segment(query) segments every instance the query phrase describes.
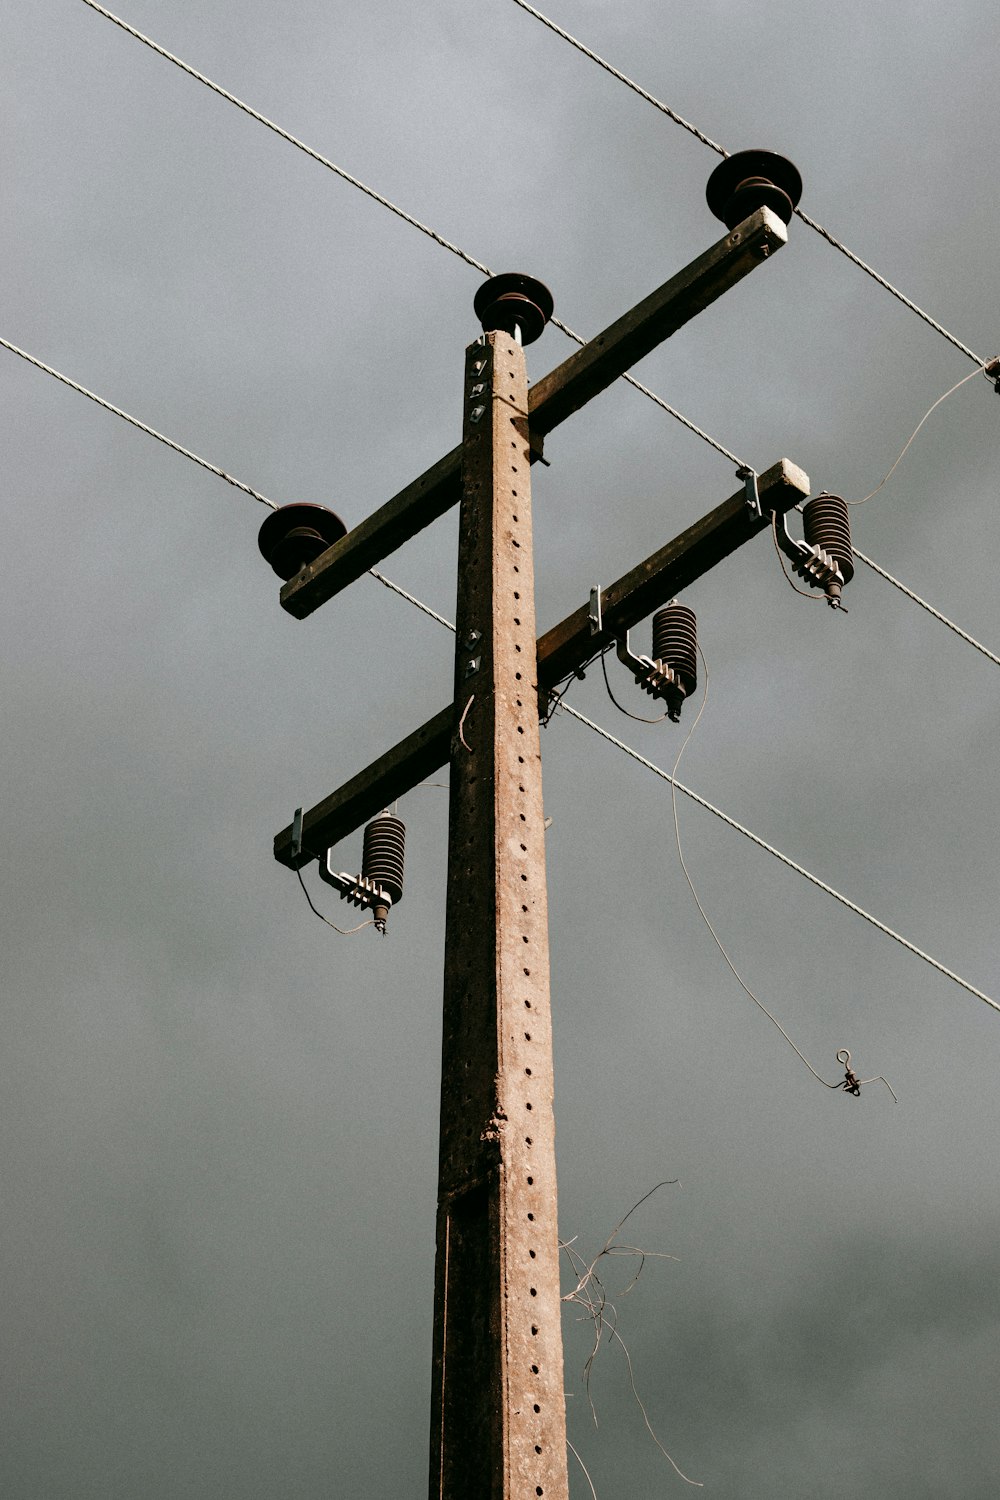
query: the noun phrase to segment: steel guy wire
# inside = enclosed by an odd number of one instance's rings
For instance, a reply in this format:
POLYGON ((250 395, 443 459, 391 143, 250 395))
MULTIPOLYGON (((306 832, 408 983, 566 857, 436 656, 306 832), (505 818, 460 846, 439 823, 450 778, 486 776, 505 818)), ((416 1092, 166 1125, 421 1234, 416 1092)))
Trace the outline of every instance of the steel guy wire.
MULTIPOLYGON (((724 158, 731 155, 726 149, 602 57, 525 0, 513 0, 514 4, 529 14, 655 108, 693 135, 705 145, 724 158)), ((795 214, 807 225, 961 352, 981 366, 987 363, 983 359, 836 237, 804 211, 796 207, 795 214)))
POLYGON ((215 465, 125 411, 7 340, 0 337, 0 345, 35 367, 71 388, 169 448, 197 464, 255 500, 273 509, 278 508, 270 499, 215 465))
POLYGON ((456 627, 445 618, 415 596, 387 577, 374 569, 370 569, 369 572, 372 577, 387 588, 400 596, 449 630, 454 631, 456 627))

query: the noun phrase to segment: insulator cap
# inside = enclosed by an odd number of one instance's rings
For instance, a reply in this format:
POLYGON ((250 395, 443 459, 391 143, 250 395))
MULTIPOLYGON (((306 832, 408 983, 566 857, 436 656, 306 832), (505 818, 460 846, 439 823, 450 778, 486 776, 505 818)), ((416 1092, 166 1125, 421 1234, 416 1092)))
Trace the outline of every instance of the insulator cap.
POLYGON ((395 906, 402 898, 405 842, 405 824, 398 818, 385 811, 365 827, 363 839, 362 875, 382 887, 391 898, 395 906))
POLYGON ((492 277, 479 288, 474 300, 474 310, 485 331, 504 331, 513 337, 519 329, 521 345, 526 345, 537 340, 554 311, 554 301, 551 293, 541 281, 521 273, 503 273, 492 277))
POLYGON ((316 504, 303 502, 285 505, 272 512, 265 520, 260 529, 258 539, 260 551, 280 578, 287 581, 346 534, 347 527, 340 517, 326 507, 316 504))
POLYGON ((686 606, 673 602, 652 616, 652 658, 672 668, 686 697, 691 695, 697 687, 697 623, 694 611, 686 606))
POLYGON ((795 165, 783 156, 764 150, 751 149, 733 154, 724 160, 712 173, 708 181, 706 195, 710 211, 731 229, 761 207, 769 207, 784 223, 788 224, 802 193, 802 179, 795 165))
POLYGON ((817 546, 834 558, 846 584, 850 582, 855 573, 851 534, 849 509, 845 500, 838 496, 823 493, 808 501, 803 508, 804 533, 806 542, 809 546, 817 546))

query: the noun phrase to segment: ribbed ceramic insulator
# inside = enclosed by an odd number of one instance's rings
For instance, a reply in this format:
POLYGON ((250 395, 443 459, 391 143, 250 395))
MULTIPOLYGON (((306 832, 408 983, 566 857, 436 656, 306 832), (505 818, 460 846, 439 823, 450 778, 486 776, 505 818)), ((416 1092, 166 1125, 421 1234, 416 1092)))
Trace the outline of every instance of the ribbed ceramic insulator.
POLYGON ((697 685, 697 626, 695 612, 682 604, 672 603, 654 615, 652 625, 652 657, 673 668, 687 697, 693 693, 697 685))
POLYGON ((847 585, 854 575, 854 568, 849 511, 846 502, 838 496, 822 494, 807 502, 803 509, 804 535, 808 546, 817 546, 834 557, 847 585))
POLYGON ((383 888, 391 898, 394 905, 402 899, 405 839, 405 824, 399 819, 384 812, 365 827, 363 841, 362 874, 383 888))

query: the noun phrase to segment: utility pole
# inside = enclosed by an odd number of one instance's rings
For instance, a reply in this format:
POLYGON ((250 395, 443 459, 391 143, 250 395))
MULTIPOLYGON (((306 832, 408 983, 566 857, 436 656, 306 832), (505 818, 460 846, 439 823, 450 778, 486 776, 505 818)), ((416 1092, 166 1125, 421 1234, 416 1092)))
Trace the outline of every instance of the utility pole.
POLYGON ((311 531, 305 506, 289 506, 264 522, 261 546, 284 578, 281 605, 301 619, 460 499, 460 521, 454 699, 443 710, 274 838, 275 858, 300 869, 447 762, 451 772, 429 1495, 434 1500, 568 1500, 558 1255, 547 913, 539 724, 551 688, 684 587, 780 518, 810 491, 808 477, 785 459, 760 475, 746 473, 740 490, 597 596, 536 640, 529 466, 540 457, 546 434, 785 243, 799 176, 784 159, 756 151, 727 159, 712 177, 731 233, 535 385, 529 395, 522 344, 537 336, 552 310, 542 284, 514 274, 491 279, 476 298, 485 333, 466 349, 463 443, 351 532, 332 517, 311 531))
POLYGON ((533 659, 535 636, 527 382, 522 344, 505 332, 488 332, 467 349, 459 552, 455 694, 464 720, 451 745, 449 840, 431 1436, 431 1494, 446 1498, 568 1495, 558 1259, 548 943, 540 743, 533 659))

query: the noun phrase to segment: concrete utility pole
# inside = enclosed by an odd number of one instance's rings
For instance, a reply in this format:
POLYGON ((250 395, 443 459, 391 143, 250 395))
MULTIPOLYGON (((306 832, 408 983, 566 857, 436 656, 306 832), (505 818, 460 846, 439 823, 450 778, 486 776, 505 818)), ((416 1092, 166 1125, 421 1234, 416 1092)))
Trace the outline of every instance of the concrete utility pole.
POLYGON ((549 1496, 564 1500, 568 1493, 559 1281, 548 943, 540 746, 534 664, 535 630, 527 386, 524 353, 518 340, 503 332, 490 332, 467 349, 459 556, 455 698, 465 720, 452 741, 431 1441, 431 1494, 443 1497, 549 1496))
MULTIPOLYGON (((502 307, 530 282, 512 275, 487 282, 485 333, 466 350, 463 444, 332 546, 321 526, 287 570, 280 603, 301 619, 461 499, 454 702, 275 837, 274 857, 294 870, 305 865, 447 762, 451 768, 430 1480, 430 1500, 566 1500, 568 1493, 558 1257, 547 919, 539 718, 553 686, 808 495, 809 479, 786 459, 746 481, 734 495, 602 592, 599 620, 585 604, 536 641, 529 472, 547 433, 786 242, 793 201, 778 183, 798 181, 793 168, 764 152, 722 163, 730 234, 527 391, 519 316, 502 307)), ((302 507, 290 506, 286 541, 302 535, 302 507)), ((264 523, 272 540, 281 526, 279 512, 264 523)))

